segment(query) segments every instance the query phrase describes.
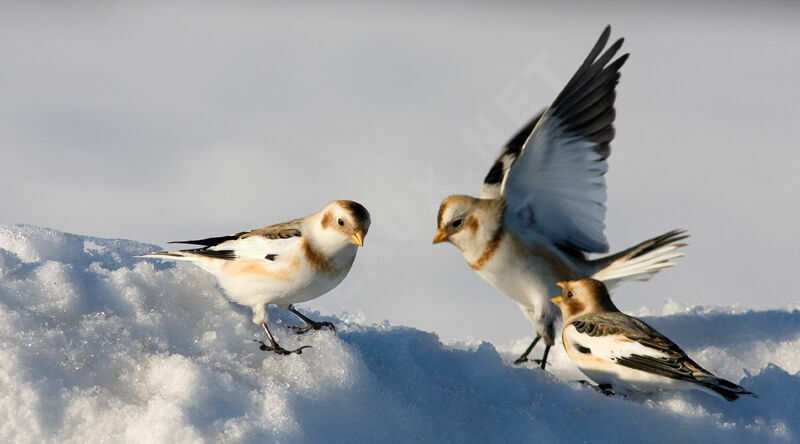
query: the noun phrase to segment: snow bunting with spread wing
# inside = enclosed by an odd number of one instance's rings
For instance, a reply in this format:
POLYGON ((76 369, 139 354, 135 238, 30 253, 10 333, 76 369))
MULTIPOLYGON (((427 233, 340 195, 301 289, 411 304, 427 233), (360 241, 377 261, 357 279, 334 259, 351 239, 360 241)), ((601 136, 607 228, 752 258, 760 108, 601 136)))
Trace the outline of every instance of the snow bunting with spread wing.
POLYGON ((596 382, 601 389, 619 394, 628 394, 636 392, 650 392, 662 389, 685 390, 701 390, 721 397, 729 401, 734 401, 742 395, 756 395, 733 383, 715 376, 690 359, 676 344, 642 321, 620 312, 612 302, 607 289, 603 283, 593 278, 558 283, 562 288, 562 295, 551 300, 561 309, 564 321, 562 336, 563 345, 568 355, 584 374, 596 382))
POLYGON ((688 237, 681 231, 672 231, 610 256, 589 260, 585 254, 608 252, 608 244, 603 233, 606 193, 604 176, 613 136, 615 88, 628 53, 613 60, 624 40, 620 39, 603 52, 611 32, 608 26, 586 59, 549 108, 536 117, 508 142, 485 178, 480 199, 462 195, 449 196, 441 202, 434 243, 448 241, 460 249, 468 263, 482 278, 515 301, 534 327, 535 339, 515 363, 523 363, 539 339, 544 338, 545 348, 540 364, 544 369, 548 352, 554 340, 554 322, 559 314, 549 300, 560 292, 555 282, 591 277, 613 284, 620 280, 645 280, 661 269, 674 265, 670 260, 683 255, 673 250, 685 245, 677 242, 688 237))
POLYGON ((275 304, 282 310, 289 310, 307 323, 305 327, 290 327, 299 334, 326 327, 336 332, 331 322, 315 322, 297 311, 292 304, 305 302, 323 295, 338 285, 348 274, 370 225, 370 215, 364 206, 352 201, 341 200, 330 203, 318 212, 295 220, 226 236, 195 240, 171 242, 176 243, 202 245, 202 248, 150 253, 139 257, 148 257, 189 261, 215 276, 229 299, 239 304, 252 307, 253 322, 264 327, 270 345, 260 341, 263 349, 284 355, 301 352, 306 346, 293 350, 285 350, 276 342, 267 325, 266 304, 275 304))

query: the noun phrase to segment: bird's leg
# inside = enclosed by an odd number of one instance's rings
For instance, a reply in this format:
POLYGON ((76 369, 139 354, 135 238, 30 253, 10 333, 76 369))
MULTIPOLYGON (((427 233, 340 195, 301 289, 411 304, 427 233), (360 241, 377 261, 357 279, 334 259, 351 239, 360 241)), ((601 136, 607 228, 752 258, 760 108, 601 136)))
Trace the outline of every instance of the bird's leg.
POLYGON ((551 346, 546 344, 545 349, 541 360, 538 359, 534 360, 535 363, 540 364, 541 369, 544 370, 545 368, 546 362, 549 352, 551 346))
POLYGON ((298 354, 302 354, 302 349, 310 347, 311 346, 303 346, 294 350, 287 350, 281 347, 275 340, 268 328, 265 322, 261 324, 265 331, 269 340, 270 346, 260 340, 255 340, 261 344, 260 349, 264 351, 272 351, 280 355, 298 354))
POLYGON ((312 329, 314 330, 318 330, 324 327, 328 328, 334 332, 334 334, 337 332, 333 323, 325 321, 326 322, 318 322, 312 320, 295 309, 293 305, 289 305, 289 310, 296 315, 307 324, 305 327, 289 326, 289 328, 293 330, 298 334, 302 334, 307 332, 312 329))
POLYGON ((514 364, 518 365, 528 361, 528 356, 531 352, 534 347, 538 342, 541 338, 541 335, 537 335, 535 338, 519 358, 517 358, 514 362, 514 364))

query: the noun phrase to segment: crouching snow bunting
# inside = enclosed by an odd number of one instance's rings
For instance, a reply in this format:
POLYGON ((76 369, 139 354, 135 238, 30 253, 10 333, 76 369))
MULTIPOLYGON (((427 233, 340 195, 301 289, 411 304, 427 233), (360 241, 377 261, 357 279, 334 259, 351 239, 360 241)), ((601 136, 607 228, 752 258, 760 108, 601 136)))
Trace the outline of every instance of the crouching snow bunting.
POLYGON ((352 201, 340 200, 332 202, 316 213, 294 220, 232 235, 205 239, 173 242, 204 246, 196 249, 156 252, 140 256, 167 259, 189 261, 215 276, 229 299, 239 304, 252 307, 253 322, 262 326, 269 341, 269 346, 260 340, 263 349, 283 355, 301 352, 307 345, 294 350, 286 350, 279 346, 268 328, 266 304, 273 304, 284 310, 289 310, 307 323, 305 327, 290 327, 300 334, 325 327, 336 330, 331 322, 315 322, 297 311, 292 304, 305 302, 323 295, 338 285, 349 272, 370 225, 370 215, 364 206, 352 201))
POLYGON ((701 390, 718 396, 729 401, 734 401, 742 395, 756 395, 733 383, 715 376, 690 359, 677 345, 644 322, 620 312, 612 302, 604 284, 594 278, 558 283, 562 288, 562 295, 551 300, 561 309, 564 320, 562 339, 567 354, 585 375, 595 381, 602 390, 622 394, 637 392, 649 392, 661 389, 686 390, 701 390))
POLYGON ((515 301, 534 327, 535 339, 515 363, 524 363, 535 344, 543 337, 546 346, 540 364, 544 369, 549 349, 554 340, 554 323, 558 312, 549 300, 560 293, 554 282, 591 277, 613 284, 621 280, 645 280, 661 269, 674 265, 670 260, 683 255, 673 250, 685 245, 677 242, 688 237, 681 231, 672 231, 610 256, 589 260, 585 253, 603 253, 608 251, 604 228, 606 190, 604 176, 613 136, 615 87, 628 54, 613 59, 623 42, 621 38, 603 52, 610 33, 608 26, 586 59, 549 108, 535 118, 508 142, 485 178, 480 199, 461 195, 449 196, 442 201, 438 214, 437 229, 433 243, 448 241, 460 249, 468 263, 482 278, 515 301))

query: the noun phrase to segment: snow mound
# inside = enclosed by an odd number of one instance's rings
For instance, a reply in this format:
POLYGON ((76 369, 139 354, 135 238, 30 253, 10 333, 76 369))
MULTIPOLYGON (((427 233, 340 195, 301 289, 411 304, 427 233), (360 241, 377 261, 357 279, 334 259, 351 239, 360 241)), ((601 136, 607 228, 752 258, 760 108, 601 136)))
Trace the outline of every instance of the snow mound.
POLYGON ((284 327, 295 319, 270 310, 278 339, 284 347, 313 346, 302 354, 283 357, 261 351, 254 341, 263 334, 251 323, 248 310, 227 302, 211 277, 198 269, 132 258, 159 247, 135 242, 76 236, 35 226, 0 226, 0 392, 0 442, 68 441, 73 442, 122 441, 126 442, 403 441, 463 442, 540 441, 625 441, 680 442, 797 441, 800 437, 800 313, 796 310, 749 312, 689 309, 677 314, 646 317, 647 321, 672 338, 705 367, 756 392, 760 398, 728 403, 701 393, 666 393, 643 399, 610 398, 574 381, 581 376, 556 346, 550 372, 509 364, 529 338, 499 349, 488 343, 443 344, 435 334, 392 324, 364 325, 352 319, 327 317, 339 327, 338 336, 324 330, 297 337, 284 327))

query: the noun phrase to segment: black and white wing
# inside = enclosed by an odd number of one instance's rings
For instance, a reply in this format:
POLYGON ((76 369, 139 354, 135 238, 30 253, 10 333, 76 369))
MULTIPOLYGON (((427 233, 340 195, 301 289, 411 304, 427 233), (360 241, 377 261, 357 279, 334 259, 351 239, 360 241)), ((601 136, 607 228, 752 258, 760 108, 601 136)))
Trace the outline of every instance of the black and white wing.
POLYGON ((688 357, 682 349, 669 339, 642 321, 619 312, 592 315, 575 320, 565 327, 563 332, 565 339, 578 353, 583 354, 632 369, 672 379, 695 383, 699 384, 728 400, 734 400, 744 394, 752 395, 752 393, 729 381, 715 376, 688 357))
POLYGON ((614 139, 615 89, 620 77, 620 69, 627 59, 628 53, 614 59, 624 39, 619 39, 604 52, 611 28, 607 27, 588 56, 552 104, 542 114, 510 167, 498 167, 494 175, 487 177, 496 183, 497 175, 507 170, 501 182, 501 192, 507 204, 506 224, 524 239, 544 236, 556 245, 566 250, 582 252, 607 252, 608 246, 604 233, 606 189, 604 175, 608 169, 606 159, 610 152, 610 142, 614 139))
POLYGON ((504 145, 484 180, 481 194, 481 198, 486 199, 496 199, 502 195, 502 184, 509 170, 521 153, 524 145, 536 125, 543 115, 544 111, 539 113, 524 126, 504 145))
POLYGON ((253 230, 237 233, 232 235, 185 241, 175 241, 169 243, 202 245, 202 248, 165 252, 152 253, 151 256, 163 257, 168 256, 175 258, 183 257, 188 259, 192 256, 207 257, 221 259, 261 259, 269 261, 278 261, 284 251, 294 246, 302 237, 302 218, 288 222, 269 226, 253 230))

